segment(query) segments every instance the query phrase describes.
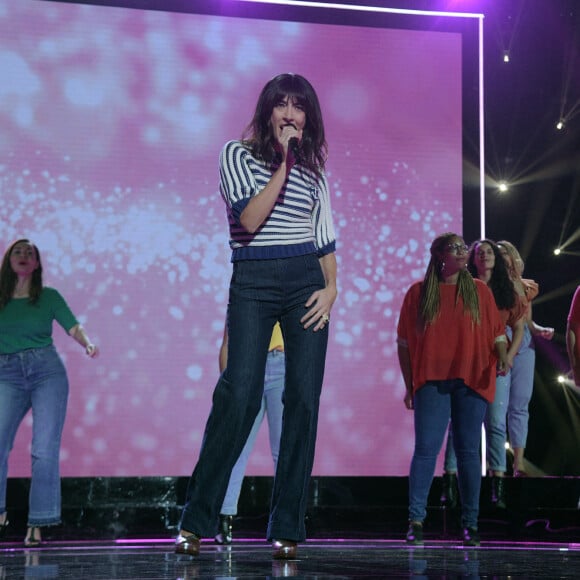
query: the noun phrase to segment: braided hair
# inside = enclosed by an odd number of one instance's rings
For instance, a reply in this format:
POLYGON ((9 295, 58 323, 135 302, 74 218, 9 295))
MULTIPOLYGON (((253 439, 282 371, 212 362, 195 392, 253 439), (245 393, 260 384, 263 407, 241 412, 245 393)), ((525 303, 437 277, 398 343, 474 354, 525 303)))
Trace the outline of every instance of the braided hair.
MULTIPOLYGON (((438 236, 432 243, 430 250, 431 256, 421 288, 419 306, 418 325, 421 331, 434 322, 439 315, 440 305, 440 293, 439 284, 442 280, 443 259, 446 247, 455 239, 460 238, 457 234, 449 232, 438 236)), ((465 269, 460 271, 457 279, 455 304, 462 297, 464 312, 469 312, 475 324, 480 324, 479 301, 476 284, 468 271, 465 269)))

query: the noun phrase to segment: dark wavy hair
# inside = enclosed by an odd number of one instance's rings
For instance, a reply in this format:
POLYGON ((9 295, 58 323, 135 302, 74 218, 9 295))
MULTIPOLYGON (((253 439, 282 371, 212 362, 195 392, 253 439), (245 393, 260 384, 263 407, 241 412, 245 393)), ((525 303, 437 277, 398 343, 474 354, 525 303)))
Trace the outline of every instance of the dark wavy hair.
POLYGON ((4 308, 12 298, 17 282, 17 276, 10 264, 10 257, 15 246, 20 243, 27 243, 31 245, 35 252, 38 263, 38 268, 33 272, 31 280, 29 295, 29 302, 35 304, 38 300, 42 291, 43 286, 42 277, 42 265, 39 251, 37 246, 28 239, 23 238, 13 242, 5 252, 0 270, 0 310, 4 308))
POLYGON ((492 291, 498 309, 503 310, 508 310, 513 308, 516 299, 514 286, 511 280, 503 257, 498 246, 493 240, 487 239, 481 239, 472 243, 470 248, 467 268, 474 277, 478 277, 478 273, 475 264, 475 258, 476 248, 484 243, 489 245, 492 249, 495 257, 495 264, 488 285, 492 291))
POLYGON ((275 147, 277 142, 270 121, 274 107, 284 98, 289 97, 302 107, 305 113, 306 120, 300 145, 300 154, 298 162, 319 176, 324 169, 327 157, 327 146, 321 110, 317 95, 311 84, 301 75, 290 73, 285 73, 276 76, 266 83, 259 96, 253 118, 243 133, 242 140, 250 149, 255 157, 268 162, 275 162, 278 154, 275 147))

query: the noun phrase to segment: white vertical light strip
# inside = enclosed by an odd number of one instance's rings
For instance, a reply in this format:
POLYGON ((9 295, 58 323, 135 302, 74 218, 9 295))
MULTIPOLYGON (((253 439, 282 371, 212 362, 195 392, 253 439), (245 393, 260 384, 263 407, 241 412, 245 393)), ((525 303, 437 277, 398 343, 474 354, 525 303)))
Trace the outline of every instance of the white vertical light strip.
POLYGON ((486 235, 485 208, 485 172, 484 129, 484 73, 483 34, 483 14, 479 20, 479 129, 480 133, 479 137, 480 155, 480 239, 485 239, 486 235))
MULTIPOLYGON (((479 106, 479 140, 480 154, 479 158, 480 166, 480 239, 485 239, 485 174, 484 129, 484 69, 483 62, 484 58, 483 51, 483 14, 479 20, 478 32, 479 38, 479 106)), ((481 473, 484 477, 487 471, 486 444, 486 434, 484 426, 482 424, 481 433, 481 473)))

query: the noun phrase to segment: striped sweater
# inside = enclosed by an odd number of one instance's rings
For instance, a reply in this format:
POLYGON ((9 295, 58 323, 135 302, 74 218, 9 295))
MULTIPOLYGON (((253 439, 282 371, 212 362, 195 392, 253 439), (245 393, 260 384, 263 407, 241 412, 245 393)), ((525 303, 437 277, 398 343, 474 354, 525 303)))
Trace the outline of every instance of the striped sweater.
POLYGON ((226 143, 220 155, 220 192, 226 204, 230 231, 230 246, 232 250, 232 263, 239 260, 283 258, 315 253, 320 257, 335 251, 335 236, 331 212, 328 184, 325 176, 320 178, 302 166, 293 167, 270 214, 254 235, 245 230, 240 223, 240 216, 252 197, 260 193, 272 177, 272 171, 269 164, 253 157, 250 151, 238 140, 226 143))

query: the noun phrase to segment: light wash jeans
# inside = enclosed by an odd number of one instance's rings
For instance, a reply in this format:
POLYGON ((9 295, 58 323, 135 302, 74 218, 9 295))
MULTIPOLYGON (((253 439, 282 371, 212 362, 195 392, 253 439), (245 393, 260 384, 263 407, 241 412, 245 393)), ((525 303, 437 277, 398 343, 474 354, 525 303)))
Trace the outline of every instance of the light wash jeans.
POLYGON ((238 502, 248 461, 264 417, 267 416, 269 432, 269 441, 275 472, 279 451, 282 426, 284 381, 285 375, 285 356, 283 351, 273 350, 268 353, 264 382, 264 393, 262 399, 262 404, 245 445, 232 471, 225 497, 220 513, 226 515, 237 515, 238 502))
POLYGON ((409 521, 423 522, 426 516, 426 509, 429 491, 433 480, 437 457, 441 449, 450 420, 459 467, 458 480, 462 509, 462 526, 477 528, 479 511, 479 501, 481 484, 480 461, 481 428, 488 404, 486 400, 465 385, 464 381, 456 380, 428 382, 417 390, 414 399, 415 448, 412 460, 409 479, 409 521))
POLYGON ((206 426, 199 458, 189 482, 181 523, 181 529, 206 537, 214 537, 217 531, 219 514, 233 468, 246 442, 261 406, 266 360, 273 327, 276 321, 280 321, 285 346, 286 364, 283 423, 267 533, 268 540, 283 539, 299 542, 306 538, 305 517, 310 479, 314 458, 320 397, 323 380, 329 325, 316 332, 311 327, 306 331, 300 321, 307 311, 305 304, 314 292, 326 287, 318 256, 311 254, 292 258, 238 261, 234 263, 228 305, 228 346, 227 365, 214 390, 212 408, 206 426))
POLYGON ((33 431, 31 452, 32 466, 29 501, 28 527, 38 527, 58 524, 61 520, 61 490, 59 464, 59 455, 61 439, 66 413, 69 386, 66 371, 61 359, 54 347, 32 349, 13 354, 0 355, 0 515, 6 511, 6 489, 8 470, 8 457, 13 445, 17 430, 28 410, 32 409, 33 431))
POLYGON ((519 350, 511 370, 511 380, 507 413, 507 423, 511 448, 525 448, 527 440, 529 415, 529 403, 533 394, 535 365, 535 345, 528 326, 524 324, 524 336, 519 350))
MULTIPOLYGON (((524 334, 521 346, 514 360, 513 367, 507 375, 496 377, 496 392, 494 400, 489 406, 486 414, 485 423, 487 446, 487 463, 490 470, 506 473, 507 468, 506 451, 505 447, 508 432, 511 446, 517 448, 525 448, 527 438, 529 413, 528 408, 533 391, 535 360, 535 353, 533 340, 528 326, 524 324, 524 334)), ((457 471, 457 462, 453 447, 452 436, 449 434, 446 446, 444 468, 446 472, 457 471)), ((511 328, 507 327, 506 332, 511 340, 511 328)))

